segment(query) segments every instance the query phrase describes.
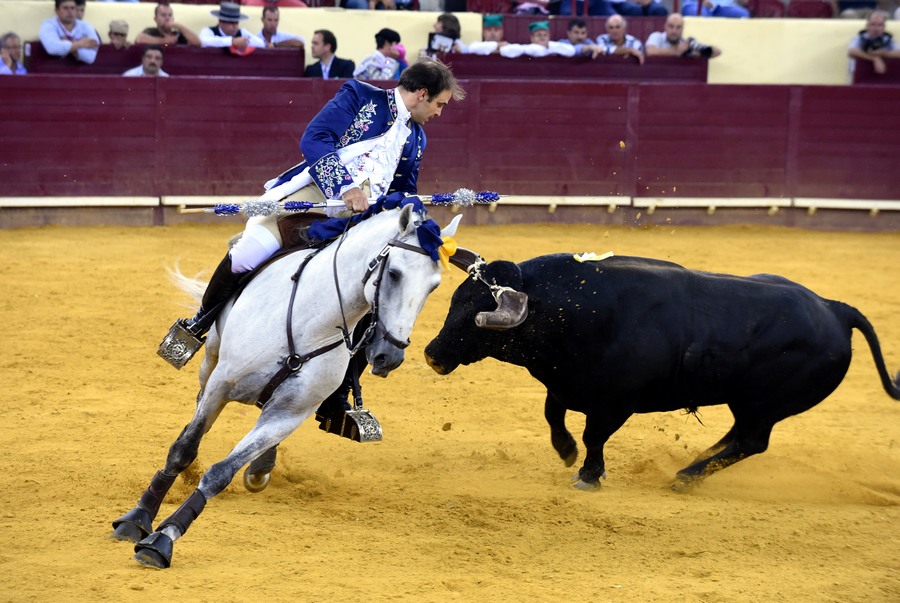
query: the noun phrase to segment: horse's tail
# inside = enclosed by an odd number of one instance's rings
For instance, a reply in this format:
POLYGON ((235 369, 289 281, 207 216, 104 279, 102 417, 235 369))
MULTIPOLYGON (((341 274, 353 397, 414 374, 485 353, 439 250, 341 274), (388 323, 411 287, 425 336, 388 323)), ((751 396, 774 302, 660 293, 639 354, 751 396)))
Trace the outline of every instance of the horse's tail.
POLYGON ((207 286, 207 281, 201 278, 202 273, 192 277, 188 277, 181 272, 177 261, 174 267, 167 267, 167 271, 170 279, 173 284, 189 296, 198 304, 200 303, 207 286))
POLYGON ((864 336, 869 346, 876 368, 885 390, 893 399, 900 400, 900 373, 892 380, 886 367, 878 338, 872 325, 860 311, 849 305, 837 302, 837 306, 842 309, 850 327, 858 329, 864 336))

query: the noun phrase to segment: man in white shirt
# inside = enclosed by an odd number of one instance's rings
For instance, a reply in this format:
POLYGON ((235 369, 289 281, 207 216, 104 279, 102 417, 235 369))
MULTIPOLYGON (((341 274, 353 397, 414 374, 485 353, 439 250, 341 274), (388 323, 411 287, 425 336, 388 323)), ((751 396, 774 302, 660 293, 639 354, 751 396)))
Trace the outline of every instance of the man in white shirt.
POLYGON ((302 37, 287 33, 279 32, 278 29, 280 18, 279 8, 276 6, 264 6, 261 19, 263 24, 263 27, 258 36, 263 39, 267 48, 294 48, 305 46, 305 41, 302 37))
POLYGON ((170 75, 161 69, 163 62, 163 56, 162 49, 158 46, 149 46, 145 48, 142 57, 142 64, 123 73, 123 76, 130 77, 152 77, 156 76, 163 77, 167 77, 170 75))
POLYGON ((91 64, 96 60, 97 50, 100 44, 100 40, 95 28, 89 24, 76 18, 76 3, 72 0, 55 0, 55 7, 56 17, 47 19, 41 24, 39 36, 41 43, 48 54, 63 57, 71 54, 78 60, 85 63, 91 64))
POLYGON ((399 33, 391 29, 384 28, 375 34, 376 51, 360 61, 353 74, 356 80, 385 80, 396 79, 399 63, 397 59, 399 51, 396 47, 401 41, 399 33))
POLYGON ((221 2, 219 10, 210 11, 212 15, 218 18, 218 25, 204 28, 198 33, 202 47, 215 47, 226 48, 231 47, 239 52, 247 52, 249 48, 264 48, 266 45, 264 40, 245 29, 239 27, 239 22, 249 18, 240 12, 240 5, 233 2, 221 2))

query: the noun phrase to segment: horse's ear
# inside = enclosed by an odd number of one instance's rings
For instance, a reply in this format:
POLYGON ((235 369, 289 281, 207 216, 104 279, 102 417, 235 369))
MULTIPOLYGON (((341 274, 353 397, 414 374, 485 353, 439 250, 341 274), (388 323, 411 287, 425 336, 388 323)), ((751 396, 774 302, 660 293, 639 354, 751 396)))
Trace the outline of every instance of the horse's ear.
POLYGON ((459 223, 462 218, 462 214, 458 214, 452 219, 450 223, 441 230, 441 237, 450 237, 455 236, 459 223))
POLYGON ((399 225, 401 237, 411 233, 418 225, 421 221, 414 210, 413 204, 406 204, 401 210, 399 225))

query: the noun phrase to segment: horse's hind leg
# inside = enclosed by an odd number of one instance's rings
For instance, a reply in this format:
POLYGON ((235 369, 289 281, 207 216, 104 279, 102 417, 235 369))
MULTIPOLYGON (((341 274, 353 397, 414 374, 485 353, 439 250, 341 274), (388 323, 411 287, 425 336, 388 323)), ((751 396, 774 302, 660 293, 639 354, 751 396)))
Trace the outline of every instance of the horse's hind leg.
POLYGON ((254 428, 245 436, 225 459, 211 466, 203 476, 198 487, 180 507, 160 524, 156 530, 136 545, 134 558, 142 564, 160 569, 170 567, 174 542, 186 533, 190 526, 203 510, 207 501, 225 489, 239 469, 259 456, 265 451, 273 448, 294 431, 313 409, 295 415, 267 407, 275 412, 263 412, 254 428))
POLYGON ((270 479, 270 475, 276 464, 277 446, 273 446, 251 462, 247 469, 245 470, 243 480, 245 488, 250 492, 257 493, 265 489, 270 479))
POLYGON ((210 402, 208 396, 198 400, 198 405, 193 419, 182 431, 170 448, 164 469, 158 471, 134 508, 123 515, 112 523, 114 529, 110 536, 112 539, 137 543, 152 532, 152 523, 165 496, 174 483, 177 476, 189 466, 197 456, 200 440, 212 425, 224 406, 224 398, 218 397, 216 402, 210 402))

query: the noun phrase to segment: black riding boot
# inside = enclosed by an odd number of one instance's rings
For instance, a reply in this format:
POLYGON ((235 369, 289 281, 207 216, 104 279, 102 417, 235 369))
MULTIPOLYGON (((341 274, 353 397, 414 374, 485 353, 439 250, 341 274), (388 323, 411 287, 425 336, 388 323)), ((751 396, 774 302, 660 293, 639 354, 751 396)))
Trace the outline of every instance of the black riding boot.
POLYGON ((179 319, 171 328, 158 349, 158 355, 178 369, 184 366, 192 357, 205 341, 204 335, 209 331, 223 305, 230 299, 239 288, 245 273, 233 273, 230 254, 226 254, 213 274, 202 299, 201 305, 194 317, 187 319, 179 319))
POLYGON ((201 305, 194 317, 187 319, 182 319, 182 325, 196 337, 200 338, 208 332, 215 320, 221 308, 232 296, 238 289, 245 273, 232 273, 232 264, 230 254, 226 254, 213 274, 202 299, 201 305))
POLYGON ((327 423, 330 418, 334 424, 340 425, 344 414, 353 408, 348 399, 351 393, 354 379, 358 379, 367 366, 367 362, 364 349, 360 349, 354 357, 350 360, 344 380, 338 388, 322 402, 316 412, 315 418, 320 423, 319 428, 328 432, 327 423))

